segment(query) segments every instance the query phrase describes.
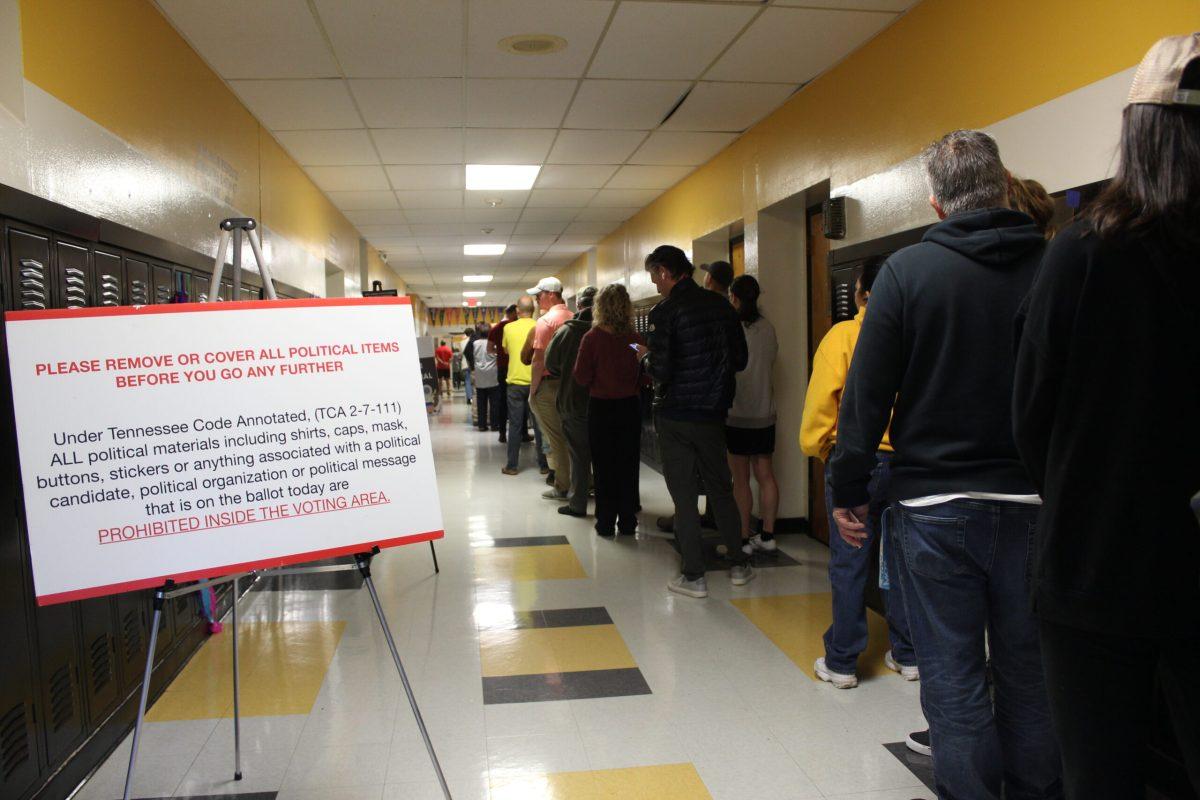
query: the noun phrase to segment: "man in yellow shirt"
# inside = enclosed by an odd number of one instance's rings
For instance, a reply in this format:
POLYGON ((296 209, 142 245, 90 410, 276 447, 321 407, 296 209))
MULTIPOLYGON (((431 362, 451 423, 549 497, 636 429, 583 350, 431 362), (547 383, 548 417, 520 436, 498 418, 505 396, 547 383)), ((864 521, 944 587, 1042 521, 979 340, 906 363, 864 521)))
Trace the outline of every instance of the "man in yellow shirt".
MULTIPOLYGON (((518 475, 519 452, 526 426, 526 417, 529 411, 530 386, 532 377, 532 368, 521 360, 521 351, 536 322, 532 319, 534 301, 528 296, 522 296, 517 302, 517 319, 507 322, 502 333, 502 348, 509 357, 506 377, 507 385, 506 389, 508 414, 507 463, 501 472, 506 475, 518 475)), ((537 452, 539 460, 543 460, 540 431, 535 427, 537 452)))
MULTIPOLYGON (((892 448, 885 432, 869 487, 871 499, 867 536, 859 541, 844 540, 831 516, 829 521, 830 541, 829 576, 832 590, 833 622, 824 635, 825 656, 816 660, 816 676, 840 689, 857 687, 857 658, 869 643, 864 593, 870 576, 872 544, 880 531, 885 510, 892 448)), ((834 325, 822 340, 815 354, 801 422, 800 443, 803 452, 826 463, 826 506, 830 515, 834 507, 828 476, 828 462, 836 445, 838 409, 873 283, 885 259, 877 255, 867 260, 855 288, 856 318, 834 325)), ((885 656, 885 664, 909 680, 917 680, 919 676, 904 609, 898 592, 890 597, 884 592, 892 648, 885 656)), ((891 564, 895 548, 884 547, 881 555, 890 574, 896 574, 891 564)))

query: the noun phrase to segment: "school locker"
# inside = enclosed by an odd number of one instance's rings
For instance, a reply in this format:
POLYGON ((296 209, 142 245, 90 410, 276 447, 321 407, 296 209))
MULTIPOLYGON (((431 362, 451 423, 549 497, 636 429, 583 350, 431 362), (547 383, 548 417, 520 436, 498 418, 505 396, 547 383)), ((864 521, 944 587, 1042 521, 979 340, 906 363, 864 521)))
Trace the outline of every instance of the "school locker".
POLYGON ((63 240, 55 240, 56 277, 54 284, 57 288, 55 305, 59 307, 74 308, 83 308, 93 305, 91 254, 86 247, 63 240))
POLYGON ((169 266, 158 264, 152 264, 152 298, 154 304, 168 304, 174 302, 175 296, 175 289, 174 270, 169 266))
POLYGON ((127 304, 136 306, 147 305, 151 304, 151 288, 149 264, 145 261, 134 258, 126 257, 124 261, 127 292, 127 304))
POLYGON ((124 290, 124 273, 121 256, 97 248, 93 251, 94 281, 97 292, 97 297, 94 305, 111 307, 123 304, 124 290))
POLYGON ((100 597, 78 602, 82 643, 84 692, 87 702, 89 729, 95 728, 113 709, 119 696, 120 678, 117 657, 118 642, 115 621, 115 599, 111 597, 100 597))
POLYGON ((8 228, 7 233, 9 260, 10 283, 13 298, 10 306, 18 310, 39 310, 53 307, 52 286, 50 276, 50 242, 47 236, 16 228, 8 228))
POLYGON ((35 614, 40 689, 38 718, 44 746, 43 765, 50 766, 59 763, 82 741, 84 733, 84 720, 78 650, 79 628, 73 603, 37 607, 35 614))

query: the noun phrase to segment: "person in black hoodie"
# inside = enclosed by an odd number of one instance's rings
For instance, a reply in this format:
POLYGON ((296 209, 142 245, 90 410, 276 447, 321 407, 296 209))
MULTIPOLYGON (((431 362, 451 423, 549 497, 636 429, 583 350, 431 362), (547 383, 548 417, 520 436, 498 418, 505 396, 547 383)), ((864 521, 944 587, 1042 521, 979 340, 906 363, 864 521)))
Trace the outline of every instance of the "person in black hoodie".
POLYGON ((699 495, 697 472, 702 479, 731 563, 730 581, 735 586, 745 585, 755 576, 748 557, 742 552, 740 515, 732 491, 732 475, 727 461, 724 422, 735 395, 736 373, 746 368, 748 351, 742 326, 729 302, 720 295, 700 288, 692 278, 694 267, 680 248, 663 244, 645 258, 645 267, 663 299, 651 310, 648 348, 638 348, 655 385, 655 428, 661 450, 664 476, 675 507, 675 535, 682 558, 681 574, 668 584, 668 590, 690 597, 706 598, 705 563, 697 504, 699 495))
POLYGON ((1191 671, 1200 660, 1200 528, 1188 505, 1200 485, 1200 170, 1200 33, 1159 40, 1139 66, 1124 115, 1117 175, 1080 222, 1063 231, 1049 249, 1032 292, 1018 353, 1014 399, 1015 438, 1023 460, 1044 499, 1032 582, 1053 717, 1061 741, 1067 796, 1092 800, 1143 797, 1155 680, 1160 682, 1194 789, 1200 794, 1200 687, 1191 671))
POLYGON ((1036 624, 1028 602, 1029 553, 1036 547, 1037 494, 1019 458, 1012 434, 1013 328, 1015 315, 1033 280, 1044 249, 1044 236, 1029 216, 1008 208, 1008 180, 995 140, 978 131, 953 131, 929 147, 923 155, 934 209, 942 221, 927 231, 921 242, 891 255, 876 280, 839 409, 838 445, 830 465, 835 517, 841 537, 853 547, 866 539, 870 481, 877 450, 893 410, 889 527, 898 550, 898 575, 921 675, 921 701, 929 724, 938 796, 944 798, 1031 800, 1062 797, 1060 755, 1051 725, 1036 624), (995 706, 989 690, 985 633, 990 650, 995 706))

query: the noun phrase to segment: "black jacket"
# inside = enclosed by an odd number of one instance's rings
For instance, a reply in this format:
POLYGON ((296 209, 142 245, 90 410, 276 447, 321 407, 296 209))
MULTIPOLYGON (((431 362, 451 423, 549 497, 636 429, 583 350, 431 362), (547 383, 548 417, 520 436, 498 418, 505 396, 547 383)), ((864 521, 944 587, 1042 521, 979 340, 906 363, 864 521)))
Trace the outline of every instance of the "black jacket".
POLYGON ((545 356, 546 367, 550 372, 563 378, 559 386, 556 407, 562 417, 587 418, 589 394, 587 387, 581 385, 573 378, 574 367, 583 337, 592 327, 592 308, 586 308, 574 317, 565 321, 555 333, 546 349, 545 356))
POLYGON ((463 357, 467 364, 468 369, 474 369, 474 354, 473 345, 479 337, 477 333, 473 331, 466 340, 463 350, 463 357))
POLYGON ((690 278, 684 278, 672 290, 669 296, 654 306, 649 315, 650 329, 647 339, 649 349, 648 370, 655 383, 654 411, 670 419, 685 421, 723 421, 732 403, 736 386, 736 373, 746 367, 748 356, 744 332, 729 301, 718 294, 701 288, 690 278))
POLYGON ((1021 456, 1044 499, 1039 522, 1040 540, 1033 580, 1037 611, 1045 619, 1084 629, 1127 635, 1176 635, 1200 631, 1200 529, 1188 503, 1200 485, 1200 248, 1172 247, 1153 237, 1123 242, 1102 240, 1079 225, 1067 229, 1051 244, 1031 295, 1018 356, 1014 400, 1015 435, 1021 456))
POLYGON ((1044 247, 1043 237, 1031 219, 1018 211, 997 208, 954 214, 927 231, 921 243, 899 250, 888 259, 873 285, 862 330, 854 352, 839 412, 837 444, 831 463, 834 502, 839 507, 855 507, 868 502, 867 484, 876 461, 876 451, 894 406, 890 440, 894 448, 889 500, 895 501, 951 492, 976 491, 1010 494, 1034 494, 1034 489, 1019 459, 1012 434, 1013 330, 1015 315, 1034 278, 1044 247))

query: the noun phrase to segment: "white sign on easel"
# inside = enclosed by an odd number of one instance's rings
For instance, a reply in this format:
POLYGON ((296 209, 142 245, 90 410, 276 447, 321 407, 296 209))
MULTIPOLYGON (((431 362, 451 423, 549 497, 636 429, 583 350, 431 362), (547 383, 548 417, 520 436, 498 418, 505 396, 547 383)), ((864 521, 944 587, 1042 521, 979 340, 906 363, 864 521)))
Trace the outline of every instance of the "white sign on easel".
POLYGON ((39 605, 200 578, 296 563, 442 537, 442 526, 411 308, 407 297, 227 303, 11 312, 5 317, 34 584, 39 605))

